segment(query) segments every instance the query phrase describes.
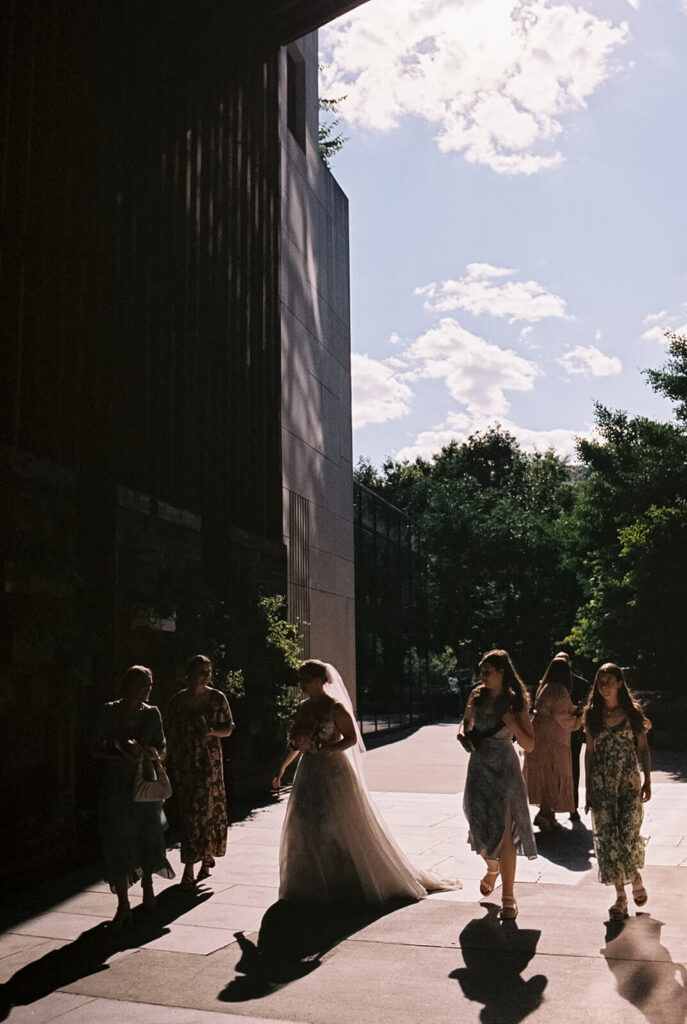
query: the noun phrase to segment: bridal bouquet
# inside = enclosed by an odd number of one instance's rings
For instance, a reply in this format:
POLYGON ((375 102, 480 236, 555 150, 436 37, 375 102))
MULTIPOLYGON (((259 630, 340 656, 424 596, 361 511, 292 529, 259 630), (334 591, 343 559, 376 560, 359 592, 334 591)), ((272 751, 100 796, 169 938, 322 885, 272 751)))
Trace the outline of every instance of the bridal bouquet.
POLYGON ((320 750, 323 745, 325 737, 326 727, 324 723, 301 721, 291 733, 290 742, 291 748, 302 752, 306 751, 310 752, 320 750))

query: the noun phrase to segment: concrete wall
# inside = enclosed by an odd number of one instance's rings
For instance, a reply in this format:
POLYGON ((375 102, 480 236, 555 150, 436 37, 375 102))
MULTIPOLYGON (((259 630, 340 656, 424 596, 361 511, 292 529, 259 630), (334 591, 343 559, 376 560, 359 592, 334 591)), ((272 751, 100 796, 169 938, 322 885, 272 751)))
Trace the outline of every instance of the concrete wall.
POLYGON ((282 51, 282 109, 281 132, 282 160, 281 307, 282 338, 282 424, 284 512, 284 537, 289 557, 289 605, 291 618, 307 618, 310 624, 306 648, 309 655, 335 664, 351 691, 355 691, 354 560, 353 546, 348 214, 348 201, 318 153, 317 36, 315 32, 282 51), (304 149, 288 128, 287 98, 288 52, 301 64, 304 80, 305 120, 304 149))

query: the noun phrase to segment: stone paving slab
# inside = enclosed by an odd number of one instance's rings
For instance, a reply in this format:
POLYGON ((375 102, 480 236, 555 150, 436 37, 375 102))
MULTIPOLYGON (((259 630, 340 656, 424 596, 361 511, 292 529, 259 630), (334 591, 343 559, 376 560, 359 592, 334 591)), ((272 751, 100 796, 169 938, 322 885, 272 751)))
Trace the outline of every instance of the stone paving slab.
MULTIPOLYGON (((295 967, 266 970, 254 947, 263 915, 277 900, 279 836, 288 798, 255 810, 231 829, 228 854, 196 894, 180 893, 174 880, 156 879, 156 891, 163 894, 157 916, 135 911, 136 926, 117 944, 104 924, 114 909, 110 889, 85 870, 81 886, 70 879, 41 884, 26 894, 26 912, 3 914, 11 927, 0 939, 0 982, 12 981, 9 991, 17 1003, 8 1016, 11 1022, 59 1020, 63 1024, 212 1024, 232 1018, 250 1024, 444 1024, 455 1019, 492 1024, 514 1024, 521 1020, 578 1022, 686 1024, 687 954, 687 755, 676 755, 654 773, 654 794, 646 809, 648 906, 625 922, 611 925, 605 920, 613 892, 597 883, 588 815, 575 827, 561 814, 562 832, 537 836, 540 856, 531 862, 519 858, 517 889, 521 912, 516 923, 496 923, 499 889, 486 901, 477 889, 485 865, 467 846, 467 829, 461 807, 467 757, 455 742, 455 724, 421 728, 407 738, 367 753, 367 771, 376 802, 410 861, 463 881, 463 888, 391 912, 323 944, 321 957, 295 967), (417 791, 418 779, 431 788, 417 791)), ((170 861, 180 873, 179 850, 171 850, 170 861)), ((140 887, 131 890, 135 904, 140 900, 140 887)))

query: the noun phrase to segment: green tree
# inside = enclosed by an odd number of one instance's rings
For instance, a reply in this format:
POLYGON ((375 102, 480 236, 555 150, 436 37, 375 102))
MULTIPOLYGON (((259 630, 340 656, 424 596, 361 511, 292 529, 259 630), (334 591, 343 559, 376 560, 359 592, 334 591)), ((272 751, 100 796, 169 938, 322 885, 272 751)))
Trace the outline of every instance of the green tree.
POLYGON ((687 336, 667 331, 669 357, 665 365, 657 370, 650 369, 645 371, 648 380, 653 390, 663 395, 676 404, 675 414, 679 421, 687 421, 687 336))
POLYGON ((359 477, 417 522, 424 534, 428 547, 431 648, 438 653, 450 646, 457 654, 459 668, 466 669, 487 646, 507 646, 532 682, 540 676, 553 648, 570 629, 580 596, 574 567, 570 563, 563 541, 566 520, 574 503, 567 464, 551 452, 531 456, 524 453, 513 436, 498 427, 472 436, 462 444, 453 441, 429 461, 419 459, 412 463, 387 460, 376 476, 368 464, 359 465, 359 477))

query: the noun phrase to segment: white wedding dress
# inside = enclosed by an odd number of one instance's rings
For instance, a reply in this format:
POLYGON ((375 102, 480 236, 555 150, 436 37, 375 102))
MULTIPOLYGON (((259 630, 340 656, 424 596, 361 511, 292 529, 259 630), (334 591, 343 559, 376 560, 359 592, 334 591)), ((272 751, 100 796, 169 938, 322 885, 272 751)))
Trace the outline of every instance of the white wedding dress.
MULTIPOLYGON (((460 882, 449 882, 412 866, 395 842, 372 801, 357 762, 357 751, 306 751, 301 754, 285 818, 280 845, 280 898, 290 902, 322 904, 336 902, 379 903, 399 899, 422 899, 431 891, 459 888, 460 882)), ((335 741, 340 735, 332 718, 334 704, 328 704, 318 721, 317 736, 325 745, 335 741)))

